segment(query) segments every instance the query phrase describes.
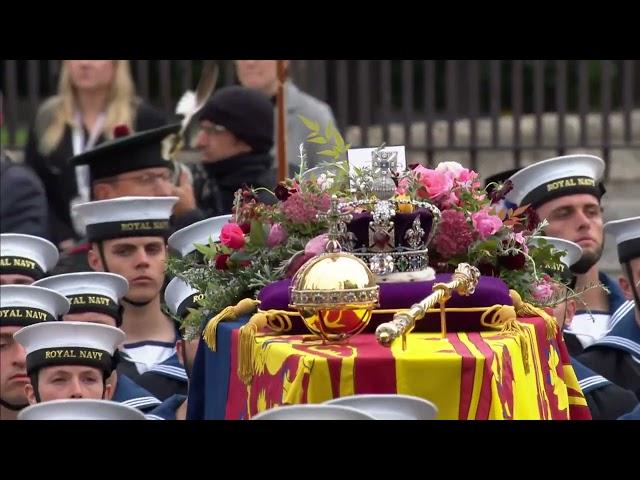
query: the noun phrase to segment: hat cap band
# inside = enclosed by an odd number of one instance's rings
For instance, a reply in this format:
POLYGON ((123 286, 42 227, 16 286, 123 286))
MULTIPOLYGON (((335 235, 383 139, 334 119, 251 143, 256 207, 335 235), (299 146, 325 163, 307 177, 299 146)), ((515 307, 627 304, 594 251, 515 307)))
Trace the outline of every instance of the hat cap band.
POLYGON ((110 298, 106 296, 97 294, 86 293, 86 294, 70 295, 66 296, 70 303, 69 314, 80 313, 103 313, 113 318, 118 322, 120 319, 120 306, 110 298))
POLYGON ((153 219, 106 222, 93 224, 87 226, 87 236, 90 242, 119 238, 141 236, 166 236, 169 231, 169 219, 153 219))
POLYGON ((26 360, 27 372, 29 375, 43 367, 62 365, 73 365, 94 367, 109 374, 113 371, 113 358, 107 351, 91 348, 74 346, 72 347, 55 347, 40 349, 28 354, 26 360))
POLYGON ((0 309, 0 325, 5 326, 19 326, 23 327, 47 321, 57 321, 57 318, 46 311, 41 309, 31 307, 19 306, 5 306, 0 309))
POLYGON ((546 202, 563 196, 583 193, 587 194, 591 194, 600 199, 603 192, 599 184, 592 178, 584 176, 569 176, 547 182, 537 187, 523 197, 520 205, 530 204, 535 208, 546 202))
POLYGON ((179 305, 176 312, 177 316, 182 318, 188 313, 188 309, 191 308, 197 307, 200 299, 204 298, 204 294, 196 293, 197 294, 190 295, 184 300, 179 305))
POLYGON ((0 259, 0 274, 20 274, 28 276, 37 280, 44 277, 45 273, 39 265, 33 260, 25 257, 15 256, 2 256, 0 259))
POLYGON ((620 263, 625 263, 630 261, 636 258, 640 258, 640 237, 622 242, 618 244, 618 254, 620 263))

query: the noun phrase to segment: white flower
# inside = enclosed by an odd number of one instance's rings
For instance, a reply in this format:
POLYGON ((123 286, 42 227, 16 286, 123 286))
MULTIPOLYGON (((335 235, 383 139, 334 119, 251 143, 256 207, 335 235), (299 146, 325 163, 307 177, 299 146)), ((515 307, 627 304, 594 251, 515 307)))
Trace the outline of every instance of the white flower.
POLYGON ((449 161, 441 162, 436 166, 435 171, 440 172, 451 172, 456 179, 465 168, 457 162, 449 161))
POLYGON ((333 185, 334 179, 333 175, 328 175, 324 173, 322 173, 317 179, 317 183, 321 190, 324 191, 328 189, 333 185))

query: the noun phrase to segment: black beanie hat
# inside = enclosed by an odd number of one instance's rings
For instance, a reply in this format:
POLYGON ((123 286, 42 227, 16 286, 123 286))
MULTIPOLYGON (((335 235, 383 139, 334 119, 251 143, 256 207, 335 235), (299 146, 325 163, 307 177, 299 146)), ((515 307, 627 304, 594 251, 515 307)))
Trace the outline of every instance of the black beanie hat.
POLYGON ((274 127, 274 116, 273 105, 265 94, 257 90, 238 86, 230 86, 218 90, 203 108, 200 115, 200 120, 207 120, 217 125, 225 127, 239 139, 247 143, 255 153, 265 153, 271 150, 273 145, 274 127))

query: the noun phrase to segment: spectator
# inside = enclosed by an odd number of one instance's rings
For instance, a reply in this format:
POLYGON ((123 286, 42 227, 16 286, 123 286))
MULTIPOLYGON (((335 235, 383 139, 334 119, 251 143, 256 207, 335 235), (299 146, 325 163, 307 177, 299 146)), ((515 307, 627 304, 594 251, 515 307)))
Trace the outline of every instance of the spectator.
POLYGON ((33 168, 44 184, 49 203, 53 241, 63 250, 72 249, 81 232, 71 219, 70 208, 71 203, 81 203, 90 199, 87 168, 76 168, 67 161, 73 156, 78 155, 113 137, 114 127, 123 124, 135 131, 151 129, 166 124, 163 115, 136 97, 128 60, 67 60, 63 62, 58 88, 58 94, 48 99, 40 106, 30 131, 25 153, 25 162, 33 168))
POLYGON ((43 238, 50 238, 50 232, 48 223, 49 215, 45 190, 40 180, 29 167, 15 163, 5 152, 0 152, 0 233, 18 233, 31 235, 43 238))
MULTIPOLYGON (((200 128, 196 138, 197 147, 202 153, 202 161, 205 172, 194 171, 194 188, 198 196, 198 205, 203 212, 199 220, 208 217, 230 213, 232 208, 235 192, 244 185, 271 189, 275 188, 276 174, 273 164, 273 158, 269 152, 273 145, 273 125, 274 119, 271 105, 267 97, 260 92, 239 86, 231 86, 217 91, 203 109, 200 115, 200 128)), ((261 201, 270 201, 270 195, 266 195, 261 201)))
MULTIPOLYGON (((322 145, 306 142, 309 131, 299 118, 300 115, 316 122, 321 126, 321 133, 325 131, 326 126, 330 123, 337 128, 333 113, 329 105, 302 91, 289 79, 284 85, 286 104, 286 129, 287 151, 287 163, 292 166, 299 167, 299 145, 304 142, 307 155, 307 168, 311 168, 323 162, 331 161, 331 157, 321 156, 317 152, 326 148, 322 145)), ((275 106, 278 85, 277 60, 236 60, 235 64, 237 77, 241 85, 261 91, 269 97, 275 106)), ((285 61, 288 70, 289 60, 285 61)), ((295 172, 289 172, 291 176, 295 172)), ((277 128, 275 134, 277 139, 277 128)))

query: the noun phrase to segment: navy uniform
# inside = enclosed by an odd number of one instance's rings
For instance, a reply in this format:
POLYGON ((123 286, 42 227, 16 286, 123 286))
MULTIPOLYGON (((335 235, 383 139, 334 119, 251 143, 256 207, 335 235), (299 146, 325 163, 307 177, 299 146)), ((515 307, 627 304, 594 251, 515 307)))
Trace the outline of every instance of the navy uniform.
MULTIPOLYGON (((186 395, 188 388, 188 378, 183 366, 179 362, 175 349, 175 343, 151 342, 145 345, 137 344, 125 344, 128 352, 137 348, 144 348, 148 346, 160 349, 168 355, 166 359, 153 365, 147 370, 140 370, 145 367, 137 362, 129 355, 121 359, 118 368, 118 376, 129 376, 138 386, 147 391, 159 400, 163 401, 171 396, 175 394, 186 395)), ((178 333, 176 331, 176 342, 179 338, 178 333)))
POLYGON ((57 248, 49 241, 40 237, 22 234, 13 234, 9 233, 0 235, 0 275, 11 274, 18 274, 26 276, 35 281, 44 277, 48 272, 54 268, 59 259, 59 253, 57 248))
MULTIPOLYGON (((165 301, 172 314, 179 318, 183 318, 189 313, 189 309, 197 307, 201 294, 181 279, 175 277, 169 283, 165 291, 165 301)), ((176 411, 187 399, 187 395, 176 394, 166 399, 162 405, 150 412, 149 418, 169 420, 176 420, 176 411)))
MULTIPOLYGON (((168 244, 172 251, 182 257, 186 257, 196 251, 195 244, 207 245, 211 242, 218 242, 222 227, 229 222, 231 215, 223 215, 206 219, 179 230, 169 237, 168 244)), ((200 296, 199 292, 179 278, 173 278, 165 290, 165 302, 173 315, 179 318, 184 318, 188 313, 189 309, 197 307, 200 296)), ((176 411, 188 397, 181 395, 175 395, 165 400, 162 405, 151 412, 149 418, 172 420, 176 420, 176 411)))
MULTIPOLYGON (((518 206, 530 205, 534 210, 552 200, 565 196, 580 194, 592 195, 599 201, 605 192, 602 182, 605 164, 602 159, 591 155, 580 154, 559 157, 537 162, 518 171, 509 178, 514 187, 507 195, 505 199, 508 203, 518 206)), ((574 354, 601 338, 611 328, 611 317, 625 300, 621 290, 614 280, 599 271, 599 281, 609 288, 608 302, 609 306, 608 311, 577 311, 571 325, 565 330, 565 336, 574 354)), ((583 265, 574 265, 573 269, 579 268, 583 265)))
POLYGON ((621 306, 614 317, 610 331, 603 337, 585 349, 579 360, 583 363, 616 384, 632 391, 640 398, 640 313, 639 279, 633 272, 631 266, 632 262, 640 259, 640 216, 631 218, 609 222, 605 226, 605 232, 615 237, 617 246, 619 260, 627 275, 631 288, 633 298, 621 306))
MULTIPOLYGON (((34 285, 44 287, 58 292, 66 297, 70 303, 69 314, 80 313, 102 313, 112 318, 114 327, 120 328, 122 324, 122 307, 119 302, 126 294, 129 288, 127 280, 123 277, 117 274, 102 272, 78 272, 49 277, 35 283, 34 285)), ((138 385, 123 373, 117 377, 113 400, 139 409, 145 413, 162 403, 157 398, 145 389, 138 385)), ((128 356, 124 353, 119 354, 121 361, 129 360, 128 356)))
POLYGON ((633 392, 620 387, 594 372, 573 357, 571 362, 577 377, 578 381, 586 400, 593 420, 614 420, 631 411, 638 406, 638 400, 633 392))
POLYGON ((137 384, 124 374, 118 374, 115 391, 112 397, 112 400, 137 409, 145 413, 149 412, 160 405, 162 402, 148 391, 137 384))
MULTIPOLYGON (((166 238, 170 230, 169 221, 173 207, 178 199, 177 197, 122 197, 114 199, 85 203, 72 207, 86 226, 87 237, 90 242, 97 244, 97 254, 101 257, 104 268, 108 271, 109 266, 103 251, 104 240, 127 238, 140 236, 166 238)), ((118 374, 125 375, 161 401, 176 393, 186 394, 186 374, 176 358, 175 343, 180 336, 176 326, 174 338, 169 341, 156 341, 148 340, 132 343, 124 343, 121 349, 126 353, 118 364, 118 374)), ((157 315, 164 315, 160 310, 157 315)))
POLYGON ((618 420, 640 420, 640 405, 638 405, 634 410, 618 418, 618 420))
MULTIPOLYGON (((589 369, 573 357, 570 347, 569 350, 573 367, 591 413, 592 419, 599 420, 615 420, 621 415, 630 411, 637 405, 637 400, 632 392, 616 385, 589 369)), ((541 270, 551 275, 555 274, 566 285, 573 289, 576 279, 569 269, 582 257, 582 250, 580 246, 572 242, 554 237, 535 237, 533 241, 541 239, 552 245, 555 250, 564 252, 559 263, 551 265, 542 265, 541 270)), ((558 322, 561 328, 564 326, 564 319, 558 318, 558 322)), ((574 335, 565 335, 565 338, 574 339, 574 335)))

